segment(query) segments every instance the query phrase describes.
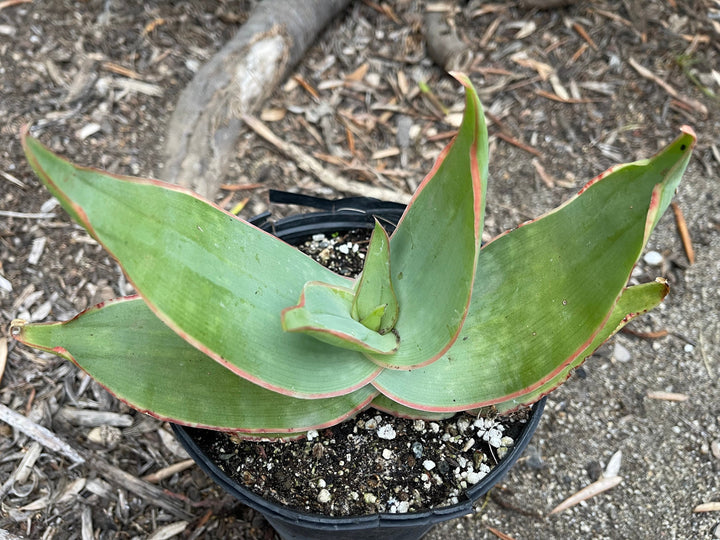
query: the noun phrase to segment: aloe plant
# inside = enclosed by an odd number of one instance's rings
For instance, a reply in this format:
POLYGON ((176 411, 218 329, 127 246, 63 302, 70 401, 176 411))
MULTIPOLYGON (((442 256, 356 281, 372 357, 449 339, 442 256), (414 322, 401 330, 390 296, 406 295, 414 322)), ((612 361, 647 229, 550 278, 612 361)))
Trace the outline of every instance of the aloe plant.
POLYGON ((335 274, 290 246, 186 190, 154 180, 123 177, 75 165, 55 155, 24 131, 22 142, 31 167, 68 213, 117 259, 139 295, 100 304, 63 323, 12 323, 11 334, 19 341, 73 361, 116 396, 138 410, 181 424, 235 432, 248 437, 277 437, 333 425, 370 406, 404 417, 430 417, 492 405, 502 412, 536 401, 559 385, 597 347, 631 319, 659 304, 669 290, 664 280, 628 287, 627 280, 653 229, 667 207, 689 161, 696 137, 690 127, 652 158, 611 168, 586 184, 576 196, 549 213, 481 245, 488 171, 488 135, 481 104, 468 78, 456 74, 466 91, 466 107, 460 131, 418 188, 391 237, 376 223, 362 273, 355 281, 335 274))

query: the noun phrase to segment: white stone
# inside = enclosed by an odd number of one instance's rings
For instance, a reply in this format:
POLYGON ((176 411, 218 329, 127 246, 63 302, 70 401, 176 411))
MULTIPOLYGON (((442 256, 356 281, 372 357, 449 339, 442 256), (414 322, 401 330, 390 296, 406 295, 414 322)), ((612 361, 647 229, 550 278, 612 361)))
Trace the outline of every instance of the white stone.
POLYGON ((498 449, 501 445, 502 432, 495 428, 491 428, 483 435, 483 439, 489 444, 498 449))
POLYGON ((326 503, 330 501, 332 497, 331 496, 330 492, 326 489, 322 489, 319 493, 317 497, 317 501, 320 503, 326 503))
POLYGON ((388 449, 383 449, 382 454, 383 458, 387 460, 391 459, 393 454, 392 450, 388 449))
POLYGON ((469 472, 466 479, 467 483, 473 485, 477 484, 482 478, 483 476, 485 476, 480 473, 476 472, 469 472))
POLYGON ((433 470, 436 466, 435 462, 431 460, 426 460, 424 461, 423 462, 423 467, 428 471, 429 471, 433 470))
POLYGON ((311 441, 315 439, 319 436, 319 434, 317 430, 309 430, 307 433, 307 438, 310 442, 311 441))
POLYGON ((655 251, 649 251, 644 255, 643 259, 645 263, 651 266, 659 266, 663 261, 663 256, 659 252, 655 251))
POLYGON ((396 433, 392 425, 387 424, 380 426, 377 430, 377 434, 379 438, 387 440, 392 440, 396 438, 396 433))
POLYGON ((617 362, 627 362, 631 359, 631 355, 627 348, 625 348, 621 343, 615 343, 613 352, 613 356, 617 362))

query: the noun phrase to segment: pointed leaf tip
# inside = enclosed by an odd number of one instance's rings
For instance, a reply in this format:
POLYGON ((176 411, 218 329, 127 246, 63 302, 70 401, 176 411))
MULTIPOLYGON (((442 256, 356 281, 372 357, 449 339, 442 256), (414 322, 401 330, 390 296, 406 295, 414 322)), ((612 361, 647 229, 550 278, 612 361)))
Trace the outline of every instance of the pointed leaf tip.
POLYGON ((378 315, 378 308, 385 306, 379 314, 377 328, 367 326, 381 334, 387 334, 396 324, 399 312, 399 305, 394 290, 391 277, 390 256, 390 241, 387 233, 376 219, 374 229, 371 236, 362 273, 356 284, 351 311, 353 317, 359 321, 375 321, 378 315))
POLYGON ((391 369, 408 370, 430 364, 444 354, 456 339, 465 319, 472 291, 483 225, 488 164, 488 144, 485 117, 478 97, 468 78, 462 74, 456 74, 460 82, 466 86, 464 116, 457 135, 441 154, 413 197, 390 240, 393 284, 400 308, 396 330, 402 338, 397 354, 371 358, 378 364, 391 369), (443 321, 442 325, 434 324, 437 320, 443 321), (433 316, 427 316, 430 309, 433 316))

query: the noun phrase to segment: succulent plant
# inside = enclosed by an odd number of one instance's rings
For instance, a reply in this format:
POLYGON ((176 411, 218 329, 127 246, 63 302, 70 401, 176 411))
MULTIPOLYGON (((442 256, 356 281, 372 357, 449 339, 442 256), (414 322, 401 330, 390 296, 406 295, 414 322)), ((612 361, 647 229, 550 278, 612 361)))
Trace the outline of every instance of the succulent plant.
POLYGON ((488 135, 481 104, 467 76, 456 74, 466 91, 466 106, 459 132, 418 188, 391 237, 376 223, 361 276, 354 280, 337 275, 285 243, 186 190, 154 180, 124 177, 74 165, 52 153, 24 130, 22 142, 32 168, 73 219, 79 223, 118 261, 139 295, 109 301, 89 309, 69 321, 33 324, 13 320, 11 334, 19 341, 73 361, 116 396, 140 411, 181 424, 235 432, 248 437, 279 437, 338 424, 369 405, 400 416, 424 418, 493 405, 501 412, 532 403, 562 383, 596 348, 631 319, 657 305, 669 291, 663 280, 627 287, 628 278, 650 234, 667 207, 689 161, 696 137, 690 127, 652 158, 614 167, 588 182, 577 195, 554 210, 481 246, 488 170, 488 135))

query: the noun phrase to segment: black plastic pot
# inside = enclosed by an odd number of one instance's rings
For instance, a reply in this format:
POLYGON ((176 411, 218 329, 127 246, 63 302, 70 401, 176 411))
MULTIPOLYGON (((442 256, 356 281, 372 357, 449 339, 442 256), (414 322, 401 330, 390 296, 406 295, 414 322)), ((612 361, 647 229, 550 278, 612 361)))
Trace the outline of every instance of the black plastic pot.
MULTIPOLYGON (((355 517, 331 517, 301 512, 264 499, 230 478, 212 461, 207 457, 193 435, 201 430, 173 425, 176 437, 189 454, 208 475, 227 492, 262 514, 283 539, 352 540, 413 540, 421 538, 434 525, 472 512, 474 502, 487 493, 492 487, 503 479, 509 469, 523 453, 538 425, 546 402, 544 397, 532 407, 531 415, 522 432, 503 460, 484 479, 464 492, 464 500, 457 504, 417 513, 397 514, 384 513, 355 517)), ((292 244, 313 234, 339 232, 355 229, 372 229, 376 217, 391 232, 402 214, 404 205, 365 198, 348 198, 334 201, 281 192, 271 191, 270 202, 293 204, 321 209, 323 211, 297 215, 281 219, 274 223, 268 222, 269 212, 249 220, 261 228, 292 244)))

